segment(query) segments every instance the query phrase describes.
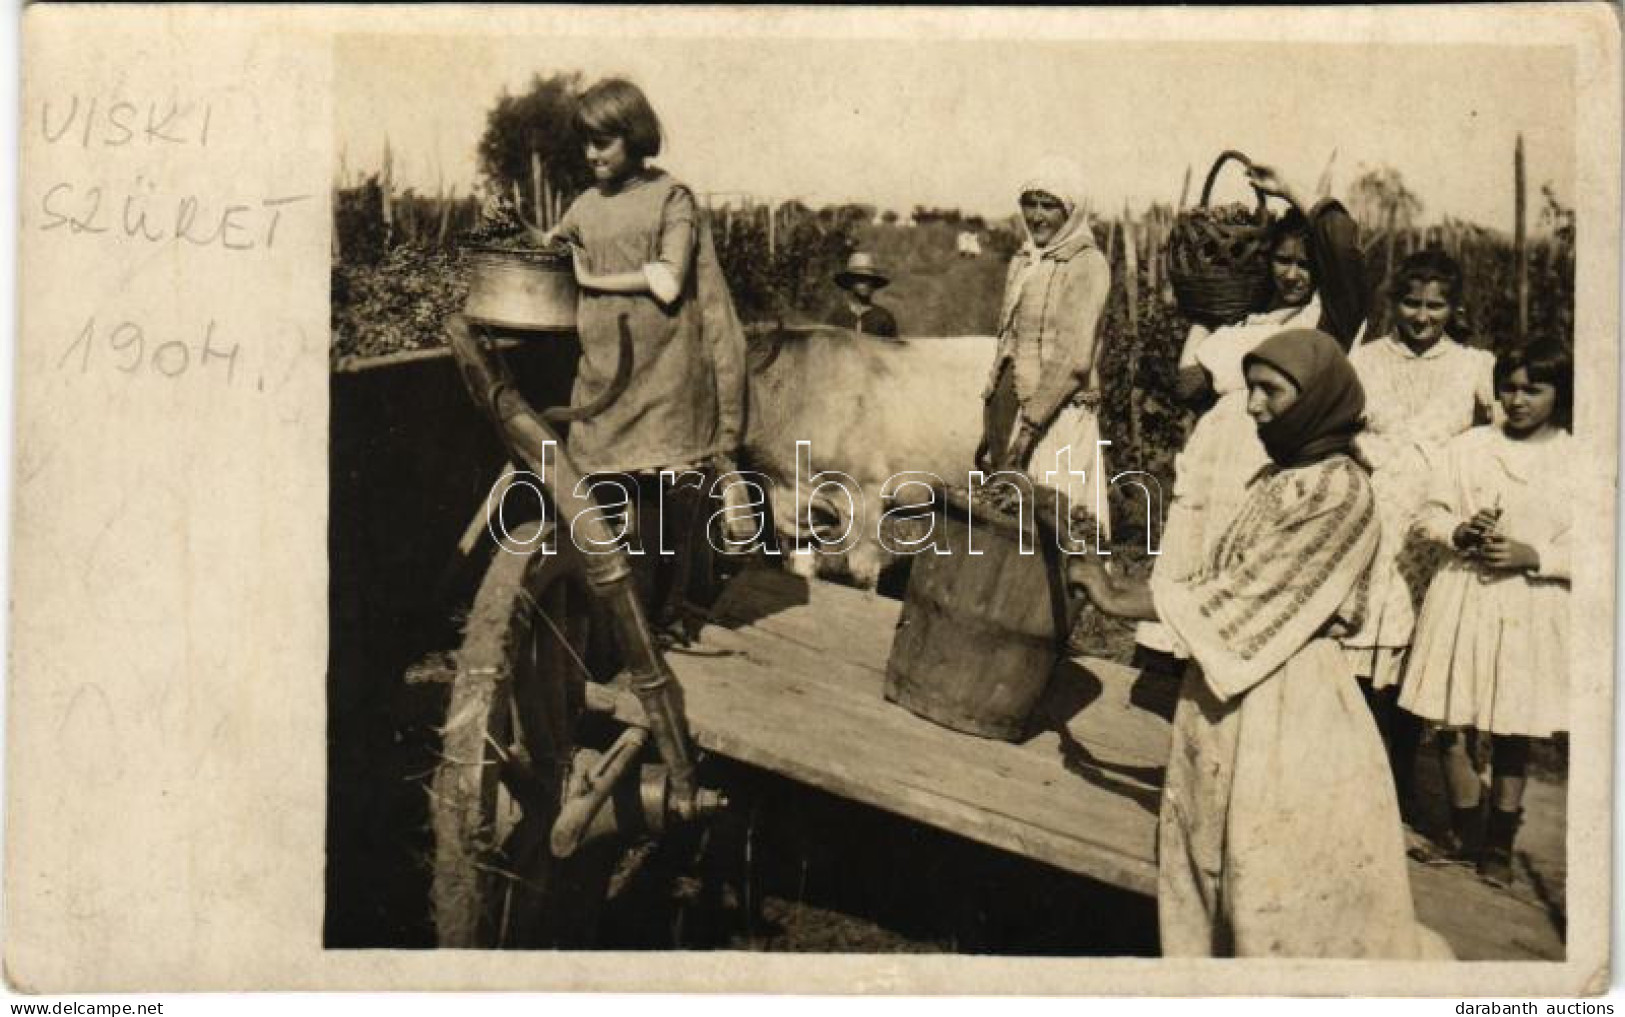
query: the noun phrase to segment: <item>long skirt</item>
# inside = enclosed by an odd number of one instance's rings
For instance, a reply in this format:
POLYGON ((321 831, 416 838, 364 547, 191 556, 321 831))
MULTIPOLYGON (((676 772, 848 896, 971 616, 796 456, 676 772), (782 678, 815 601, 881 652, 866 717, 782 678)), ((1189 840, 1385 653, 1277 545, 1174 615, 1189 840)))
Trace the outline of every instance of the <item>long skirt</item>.
MULTIPOLYGON (((1035 482, 1060 490, 1098 522, 1099 539, 1103 542, 1110 540, 1110 518, 1104 450, 1096 445, 1101 437, 1098 416, 1094 410, 1081 404, 1070 404, 1063 407, 1030 452, 1025 470, 1035 482), (1082 485, 1070 483, 1058 475, 1064 472, 1082 471, 1085 476, 1082 485), (1070 452, 1070 462, 1060 455, 1067 448, 1070 452)), ((1000 374, 986 408, 985 425, 996 446, 995 462, 1011 446, 1017 434, 1021 405, 1016 395, 1012 369, 1007 364, 1000 374)))
POLYGON ((1255 956, 1349 958, 1447 959, 1452 955, 1444 941, 1416 921, 1397 804, 1381 739, 1338 643, 1315 638, 1266 680, 1228 703, 1217 699, 1194 664, 1187 669, 1175 718, 1172 749, 1159 822, 1159 913, 1163 954, 1169 956, 1255 956))

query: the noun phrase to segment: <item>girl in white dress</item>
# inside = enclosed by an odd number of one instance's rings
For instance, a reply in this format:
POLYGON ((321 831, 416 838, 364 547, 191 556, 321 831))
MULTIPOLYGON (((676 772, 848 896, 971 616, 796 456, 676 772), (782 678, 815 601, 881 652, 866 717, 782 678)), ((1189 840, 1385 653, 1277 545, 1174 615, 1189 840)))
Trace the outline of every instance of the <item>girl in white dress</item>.
POLYGON ((1441 761, 1460 831, 1463 816, 1478 816, 1482 790, 1461 731, 1469 728, 1491 737, 1492 782, 1487 824, 1480 854, 1474 828, 1451 836, 1449 846, 1460 858, 1478 856, 1479 873, 1490 882, 1509 886, 1513 843, 1520 820, 1530 740, 1567 730, 1570 495, 1566 471, 1571 467, 1572 358, 1559 343, 1537 342, 1498 358, 1494 376, 1505 423, 1471 430, 1449 442, 1415 529, 1453 553, 1434 578, 1420 612, 1399 701, 1401 708, 1440 725, 1441 761))
POLYGON ((1402 811, 1408 811, 1413 761, 1419 744, 1420 725, 1394 706, 1405 658, 1412 639, 1416 613, 1444 550, 1410 530, 1425 500, 1429 479, 1440 467, 1443 448, 1450 439, 1492 418, 1494 356, 1487 351, 1462 345, 1451 336, 1462 307, 1462 274, 1456 262, 1440 250, 1425 250, 1405 258, 1389 283, 1395 326, 1393 334, 1355 348, 1349 358, 1367 395, 1365 429, 1355 440, 1355 456, 1371 470, 1381 525, 1381 544, 1371 577, 1370 607, 1360 629, 1342 640, 1351 665, 1364 687, 1387 744, 1402 811))

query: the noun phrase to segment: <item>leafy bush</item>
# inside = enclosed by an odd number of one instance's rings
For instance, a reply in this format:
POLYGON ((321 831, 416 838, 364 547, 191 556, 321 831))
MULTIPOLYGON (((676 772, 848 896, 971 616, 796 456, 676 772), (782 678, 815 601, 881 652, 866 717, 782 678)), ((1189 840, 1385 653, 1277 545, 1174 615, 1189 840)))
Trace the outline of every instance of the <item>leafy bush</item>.
POLYGON ((332 358, 367 357, 438 346, 442 343, 441 325, 448 316, 460 310, 467 296, 467 267, 455 256, 401 245, 390 250, 377 263, 336 262, 331 269, 331 302, 332 358))
POLYGON ((857 247, 853 223, 860 216, 832 208, 819 215, 797 203, 788 203, 771 212, 766 206, 745 210, 723 210, 710 216, 718 256, 740 317, 747 321, 825 319, 834 308, 828 282, 857 247), (768 242, 768 217, 775 215, 772 247, 768 242))

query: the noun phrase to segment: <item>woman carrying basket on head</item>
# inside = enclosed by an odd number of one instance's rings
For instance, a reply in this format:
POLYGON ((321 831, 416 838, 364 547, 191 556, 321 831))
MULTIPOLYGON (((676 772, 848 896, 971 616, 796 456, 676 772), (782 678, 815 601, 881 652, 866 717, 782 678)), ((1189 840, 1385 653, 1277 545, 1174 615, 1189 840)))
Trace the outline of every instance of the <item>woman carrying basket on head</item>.
MULTIPOLYGON (((1157 576, 1171 581, 1190 577, 1241 505, 1248 480, 1269 462, 1248 414, 1242 361, 1263 340, 1286 328, 1315 329, 1332 336, 1346 352, 1362 331, 1367 315, 1367 285, 1356 225, 1340 201, 1325 198, 1306 210, 1296 191, 1273 168, 1249 164, 1246 177, 1260 195, 1282 198, 1292 207, 1270 227, 1266 240, 1269 282, 1265 304, 1237 320, 1213 329, 1194 323, 1180 360, 1180 394, 1194 404, 1213 403, 1197 422, 1175 464, 1175 480, 1155 570, 1157 576)), ((1162 654, 1187 655, 1165 626, 1141 624, 1135 638, 1142 647, 1162 654)))

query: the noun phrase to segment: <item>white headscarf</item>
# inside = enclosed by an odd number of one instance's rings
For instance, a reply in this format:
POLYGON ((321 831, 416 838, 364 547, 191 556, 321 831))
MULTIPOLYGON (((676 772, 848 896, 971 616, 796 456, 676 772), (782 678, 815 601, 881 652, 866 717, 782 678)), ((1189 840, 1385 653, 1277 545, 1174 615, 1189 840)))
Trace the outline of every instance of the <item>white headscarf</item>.
POLYGON ((1064 156, 1052 154, 1043 157, 1021 184, 1017 193, 1019 218, 1027 241, 1014 257, 1013 275, 1007 288, 1000 318, 1001 333, 1007 327, 1026 283, 1039 262, 1066 247, 1094 245, 1094 236, 1089 224, 1089 212, 1084 197, 1083 172, 1076 162, 1064 156), (1047 244, 1040 246, 1034 241, 1024 215, 1019 215, 1019 197, 1034 192, 1043 193, 1060 200, 1069 217, 1047 244))
POLYGON ((1069 217, 1053 238, 1041 248, 1034 242, 1024 216, 1020 219, 1027 238, 1026 249, 1036 252, 1056 249, 1088 222, 1088 211, 1084 198, 1084 174, 1077 163, 1063 156, 1051 154, 1041 158, 1031 174, 1024 179, 1017 194, 1019 209, 1019 198, 1031 192, 1040 192, 1060 200, 1069 217))

